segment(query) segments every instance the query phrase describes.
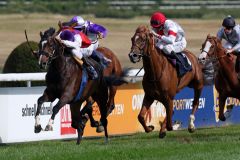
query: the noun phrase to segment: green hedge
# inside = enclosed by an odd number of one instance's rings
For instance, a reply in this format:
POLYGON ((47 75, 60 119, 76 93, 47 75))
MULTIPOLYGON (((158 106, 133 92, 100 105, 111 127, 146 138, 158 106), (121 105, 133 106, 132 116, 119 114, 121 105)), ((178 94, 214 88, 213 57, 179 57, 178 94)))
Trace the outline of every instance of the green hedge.
MULTIPOLYGON (((35 12, 40 13, 50 13, 69 14, 74 14, 78 15, 85 14, 93 14, 97 17, 120 18, 131 18, 137 16, 150 16, 153 12, 157 11, 160 5, 161 5, 161 1, 155 1, 159 4, 153 6, 148 9, 142 9, 138 6, 135 6, 131 9, 112 9, 107 2, 107 0, 99 0, 97 4, 92 4, 92 1, 83 0, 79 1, 75 0, 63 1, 59 1, 55 0, 51 1, 44 0, 38 1, 40 0, 33 0, 29 2, 32 2, 26 5, 23 0, 18 0, 20 1, 15 0, 10 2, 5 6, 0 6, 0 13, 31 13, 35 12)), ((160 10, 165 13, 166 13, 167 17, 172 18, 200 18, 209 19, 218 18, 222 18, 228 15, 232 15, 236 18, 240 18, 239 9, 235 8, 229 9, 206 9, 203 5, 201 9, 180 9, 160 10)))
MULTIPOLYGON (((38 59, 34 56, 32 54, 27 42, 23 42, 23 43, 16 47, 11 53, 8 57, 3 68, 3 73, 30 73, 41 72, 45 72, 45 70, 41 70, 38 64, 38 59)), ((1 82, 0 85, 2 87, 21 87, 26 86, 26 82, 1 82)), ((31 41, 30 40, 30 45, 33 50, 38 50, 38 43, 31 41)), ((43 82, 32 82, 32 86, 41 86, 46 84, 43 82)))

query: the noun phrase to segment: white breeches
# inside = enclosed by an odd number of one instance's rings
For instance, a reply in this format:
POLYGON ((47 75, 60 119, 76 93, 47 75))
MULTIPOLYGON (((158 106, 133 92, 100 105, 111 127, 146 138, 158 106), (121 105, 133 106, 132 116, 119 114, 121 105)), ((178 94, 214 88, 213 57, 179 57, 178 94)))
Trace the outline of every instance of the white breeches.
POLYGON ((85 48, 78 48, 80 47, 72 49, 72 53, 79 58, 82 59, 82 57, 88 57, 92 55, 93 50, 94 50, 98 48, 99 42, 97 42, 95 43, 90 45, 89 47, 85 48))
POLYGON ((156 42, 156 46, 162 50, 164 50, 162 51, 166 54, 171 54, 172 50, 174 53, 178 53, 183 51, 186 47, 187 43, 185 37, 181 37, 183 38, 179 41, 175 42, 172 44, 165 44, 164 42, 160 41, 157 43, 156 42))

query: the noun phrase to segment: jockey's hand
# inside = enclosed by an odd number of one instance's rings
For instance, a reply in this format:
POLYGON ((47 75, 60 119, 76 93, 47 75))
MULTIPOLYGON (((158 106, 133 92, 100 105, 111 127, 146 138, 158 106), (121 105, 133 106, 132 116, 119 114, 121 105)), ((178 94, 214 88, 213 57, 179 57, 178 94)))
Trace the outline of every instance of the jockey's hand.
POLYGON ((161 35, 157 34, 156 32, 152 30, 151 32, 156 38, 161 39, 161 35))
POLYGON ((231 49, 227 49, 226 52, 227 55, 229 55, 235 50, 231 49))
POLYGON ((103 34, 100 32, 98 32, 97 38, 100 39, 102 39, 103 38, 103 34))

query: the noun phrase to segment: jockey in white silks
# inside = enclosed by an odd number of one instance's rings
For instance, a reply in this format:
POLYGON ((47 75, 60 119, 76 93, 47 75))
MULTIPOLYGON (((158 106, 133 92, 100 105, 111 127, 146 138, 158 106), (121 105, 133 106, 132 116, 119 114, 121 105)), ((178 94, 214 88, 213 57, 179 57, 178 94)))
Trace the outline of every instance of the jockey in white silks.
POLYGON ((91 44, 90 46, 85 48, 81 48, 81 52, 83 53, 83 56, 87 56, 88 57, 90 56, 95 60, 99 62, 104 66, 106 67, 111 61, 111 60, 107 58, 101 53, 95 50, 99 47, 99 39, 105 38, 107 34, 107 29, 102 26, 98 24, 93 23, 89 21, 85 21, 81 16, 74 16, 70 21, 70 22, 63 23, 64 26, 70 26, 77 30, 82 32, 86 35, 87 35, 90 40, 91 40, 91 44))
POLYGON ((155 46, 161 50, 168 56, 178 60, 185 69, 189 71, 191 67, 191 63, 187 57, 183 52, 186 47, 187 43, 184 35, 184 31, 181 26, 177 23, 171 20, 167 19, 163 13, 159 12, 155 12, 151 17, 150 23, 152 27, 152 32, 155 36, 156 38, 156 42, 155 46), (187 59, 187 65, 185 65, 182 59, 179 55, 179 53, 184 57, 187 59))
POLYGON ((186 40, 184 36, 184 31, 179 24, 171 20, 167 19, 166 18, 164 14, 160 12, 155 12, 152 16, 150 22, 151 25, 154 32, 156 32, 158 35, 156 46, 162 50, 163 50, 164 53, 168 55, 181 52, 185 49, 187 44, 186 40))
MULTIPOLYGON (((90 46, 91 44, 91 42, 87 36, 83 33, 70 27, 68 27, 62 29, 57 37, 67 48, 69 48, 72 54, 74 59, 82 66, 84 58, 84 57, 88 57, 90 55, 84 55, 82 51, 83 48, 86 48, 90 46)), ((92 66, 85 61, 87 66, 87 70, 90 75, 90 78, 93 79, 97 79, 98 77, 98 75, 96 71, 93 66, 92 66)))

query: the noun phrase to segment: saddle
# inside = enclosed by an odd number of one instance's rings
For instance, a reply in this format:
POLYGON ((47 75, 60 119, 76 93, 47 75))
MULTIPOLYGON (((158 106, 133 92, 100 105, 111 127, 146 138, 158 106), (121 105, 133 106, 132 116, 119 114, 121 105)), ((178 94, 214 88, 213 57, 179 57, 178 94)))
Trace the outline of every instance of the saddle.
POLYGON ((168 57, 167 57, 170 62, 176 67, 177 71, 179 77, 181 77, 186 73, 192 70, 192 67, 191 62, 190 62, 185 54, 186 53, 180 52, 181 53, 176 53, 172 52, 169 56, 168 54, 168 57))

